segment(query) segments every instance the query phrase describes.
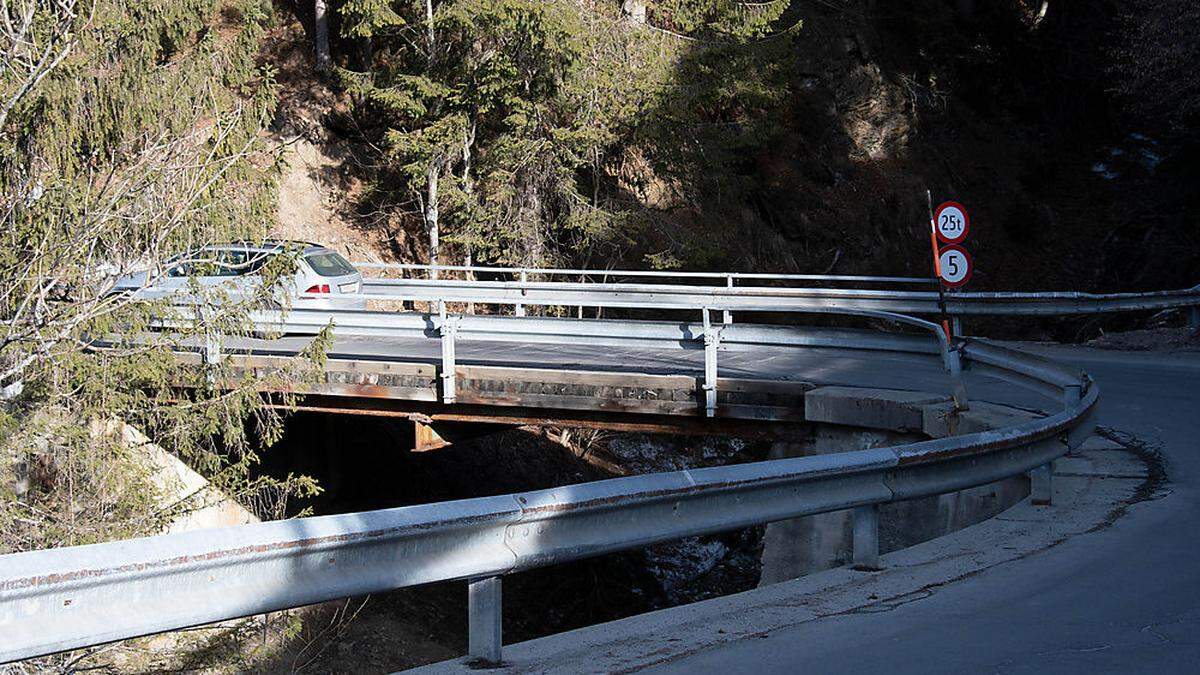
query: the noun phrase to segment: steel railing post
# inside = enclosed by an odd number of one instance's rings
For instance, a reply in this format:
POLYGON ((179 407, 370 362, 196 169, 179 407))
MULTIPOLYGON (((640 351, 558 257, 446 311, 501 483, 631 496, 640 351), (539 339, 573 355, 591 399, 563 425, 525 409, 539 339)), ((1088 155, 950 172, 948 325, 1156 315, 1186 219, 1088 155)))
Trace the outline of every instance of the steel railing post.
POLYGON ((879 504, 873 504, 854 508, 853 533, 853 564, 855 568, 867 570, 876 570, 880 568, 879 551, 879 504))
MULTIPOLYGON (((1036 505, 1051 505, 1053 494, 1053 482, 1054 462, 1052 461, 1044 465, 1037 467, 1030 472, 1031 490, 1031 502, 1036 505)), ((1063 387, 1063 399, 1064 409, 1069 409, 1079 404, 1082 397, 1082 385, 1072 385, 1063 387)))
POLYGON ((962 368, 960 350, 957 346, 947 348, 944 354, 945 366, 951 378, 952 390, 952 398, 955 410, 960 411, 969 410, 969 404, 962 376, 962 368))
POLYGON ((711 323, 710 309, 705 308, 703 312, 705 363, 705 372, 703 390, 705 394, 705 411, 707 417, 714 417, 717 406, 717 353, 719 345, 719 329, 714 327, 711 323))
MULTIPOLYGON (((201 305, 199 309, 199 316, 204 333, 203 342, 201 349, 201 360, 203 365, 214 367, 219 365, 222 360, 222 342, 220 333, 213 329, 211 311, 207 305, 201 305)), ((214 368, 206 368, 205 378, 209 386, 215 386, 217 381, 214 368)))
POLYGON ((1188 323, 1190 331, 1194 333, 1200 334, 1200 305, 1196 305, 1188 308, 1188 323))
POLYGON ((964 337, 963 320, 961 316, 953 316, 951 319, 951 333, 954 338, 960 338, 964 337))
POLYGON ((501 664, 502 652, 502 594, 501 577, 496 576, 468 581, 469 647, 469 657, 483 665, 495 666, 501 664))
POLYGON ((219 365, 222 360, 222 353, 221 340, 219 334, 210 331, 206 331, 202 353, 202 360, 205 365, 219 365))
MULTIPOLYGON (((733 323, 733 316, 731 310, 724 310, 723 315, 723 323, 728 325, 733 323)), ((734 279, 733 275, 726 275, 726 287, 730 289, 734 288, 734 279)))
POLYGON ((1082 384, 1067 386, 1063 388, 1063 397, 1064 409, 1068 409, 1077 405, 1078 405, 1082 397, 1082 384))
MULTIPOLYGON (((526 295, 527 293, 525 286, 528 280, 527 271, 522 269, 519 275, 519 279, 521 287, 521 292, 522 296, 526 295)), ((515 306, 515 316, 525 316, 525 308, 523 304, 517 303, 515 306)))
POLYGON ((442 370, 441 374, 443 402, 448 404, 456 402, 456 336, 459 317, 447 317, 445 301, 439 301, 439 323, 438 328, 441 341, 442 363, 442 370))

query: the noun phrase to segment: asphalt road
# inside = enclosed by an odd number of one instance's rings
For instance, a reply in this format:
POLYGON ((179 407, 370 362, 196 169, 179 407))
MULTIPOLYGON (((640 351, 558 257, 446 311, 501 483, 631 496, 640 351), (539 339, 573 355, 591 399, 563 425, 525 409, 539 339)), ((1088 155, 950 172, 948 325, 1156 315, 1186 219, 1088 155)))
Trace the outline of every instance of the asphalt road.
POLYGON ((1058 546, 939 588, 929 596, 885 612, 828 617, 759 639, 742 641, 675 660, 650 671, 658 673, 861 673, 865 672, 914 673, 1089 673, 1200 672, 1200 459, 1200 354, 1177 356, 1034 347, 1057 359, 1088 370, 1102 387, 1101 425, 1132 434, 1162 454, 1169 480, 1164 496, 1135 505, 1110 528, 1073 538, 1058 546))

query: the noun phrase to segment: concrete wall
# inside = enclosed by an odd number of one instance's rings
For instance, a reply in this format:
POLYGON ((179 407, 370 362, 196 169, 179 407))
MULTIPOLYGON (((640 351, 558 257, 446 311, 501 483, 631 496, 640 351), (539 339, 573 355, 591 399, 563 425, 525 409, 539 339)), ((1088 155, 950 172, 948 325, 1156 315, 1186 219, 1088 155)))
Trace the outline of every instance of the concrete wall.
MULTIPOLYGON (((1028 412, 998 405, 975 403, 970 411, 955 412, 945 398, 916 392, 838 387, 813 389, 806 397, 806 418, 816 423, 811 437, 773 444, 771 459, 806 456, 890 446, 1014 425, 1034 417, 1028 412)), ((943 495, 887 504, 880 509, 880 553, 911 546, 953 532, 995 516, 1029 495, 1028 478, 1022 476, 943 495)), ((847 510, 768 524, 764 538, 760 587, 849 563, 852 558, 852 511, 847 510)))
MULTIPOLYGON (((849 563, 852 558, 852 511, 846 510, 770 523, 764 534, 760 587, 849 563)), ((789 442, 775 442, 771 448, 770 459, 782 459, 892 446, 924 439, 922 435, 881 430, 866 430, 830 424, 817 424, 811 438, 789 442)), ((920 519, 913 518, 913 526, 921 526, 920 519)))
POLYGON ((137 429, 121 422, 113 422, 105 431, 120 433, 123 442, 143 457, 146 464, 153 472, 152 479, 162 492, 161 499, 164 507, 184 502, 190 505, 185 513, 171 522, 166 531, 172 533, 201 529, 259 522, 258 518, 243 506, 209 486, 208 481, 170 453, 155 444, 137 429))

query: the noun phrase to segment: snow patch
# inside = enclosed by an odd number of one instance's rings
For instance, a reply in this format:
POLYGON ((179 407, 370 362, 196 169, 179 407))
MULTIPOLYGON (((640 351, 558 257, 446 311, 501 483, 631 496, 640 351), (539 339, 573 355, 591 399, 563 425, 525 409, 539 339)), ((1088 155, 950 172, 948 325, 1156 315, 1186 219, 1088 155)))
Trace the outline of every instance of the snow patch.
POLYGON ((648 570, 659 582, 665 593, 671 594, 683 586, 710 572, 725 558, 729 551, 726 545, 717 540, 703 541, 697 537, 689 537, 681 541, 652 547, 647 553, 648 570))

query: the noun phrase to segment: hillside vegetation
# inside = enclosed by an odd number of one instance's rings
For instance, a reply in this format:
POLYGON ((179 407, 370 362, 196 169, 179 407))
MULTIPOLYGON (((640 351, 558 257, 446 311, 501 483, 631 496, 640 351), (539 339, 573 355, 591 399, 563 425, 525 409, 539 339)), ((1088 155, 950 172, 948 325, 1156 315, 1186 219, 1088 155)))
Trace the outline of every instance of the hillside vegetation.
MULTIPOLYGON (((332 64, 322 77, 336 98, 317 113, 327 135, 354 148, 346 167, 363 185, 350 206, 362 228, 384 232, 398 258, 447 262, 681 267, 804 272, 926 273, 927 188, 935 200, 955 198, 972 208, 976 288, 1120 289, 1191 285, 1197 260, 1195 114, 1196 9, 1185 1, 1068 3, 1019 0, 922 0, 901 5, 863 0, 746 3, 727 0, 599 0, 394 2, 337 0, 328 3, 332 64)), ((311 7, 301 0, 290 7, 313 32, 311 7)))

